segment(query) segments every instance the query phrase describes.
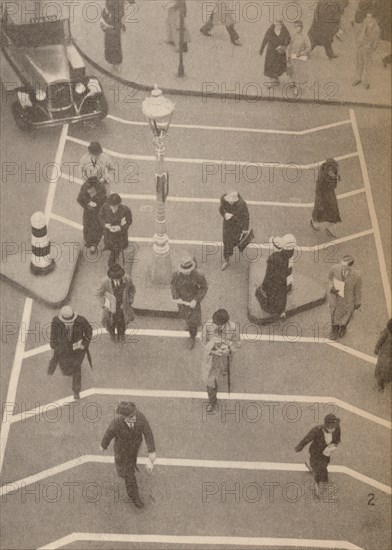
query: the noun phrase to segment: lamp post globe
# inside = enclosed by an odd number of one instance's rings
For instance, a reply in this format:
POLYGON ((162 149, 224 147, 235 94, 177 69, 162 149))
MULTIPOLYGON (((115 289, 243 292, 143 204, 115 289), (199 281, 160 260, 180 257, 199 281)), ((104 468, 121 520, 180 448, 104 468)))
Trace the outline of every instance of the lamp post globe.
POLYGON ((173 112, 175 108, 175 104, 164 96, 162 92, 156 84, 155 84, 150 96, 145 99, 142 104, 142 109, 143 113, 148 120, 154 136, 156 138, 161 138, 167 134, 173 112))

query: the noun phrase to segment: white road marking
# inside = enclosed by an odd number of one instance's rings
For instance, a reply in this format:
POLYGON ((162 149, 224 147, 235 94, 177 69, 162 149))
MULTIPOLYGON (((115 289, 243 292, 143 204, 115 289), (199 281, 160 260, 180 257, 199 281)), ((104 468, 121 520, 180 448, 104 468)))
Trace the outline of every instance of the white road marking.
MULTIPOLYGON (((330 241, 309 247, 298 245, 296 249, 305 252, 312 252, 324 250, 332 246, 367 236, 373 234, 373 229, 366 230, 330 241)), ((208 241, 186 240, 170 239, 170 244, 177 245, 202 246, 211 245, 222 247, 223 243, 219 241, 208 241)), ((82 231, 83 227, 81 224, 59 215, 51 213, 51 218, 70 226, 81 231, 82 231)), ((154 242, 152 237, 139 237, 133 236, 128 239, 131 242, 152 243, 154 242)), ((270 244, 252 243, 247 247, 270 250, 270 244)))
MULTIPOLYGON (((161 458, 157 458, 155 465, 181 467, 225 469, 234 469, 260 471, 309 472, 304 463, 254 462, 193 459, 161 458)), ((20 487, 29 485, 76 467, 89 463, 93 463, 114 464, 114 456, 90 455, 83 455, 75 459, 65 462, 27 477, 2 486, 0 489, 0 496, 4 496, 15 491, 20 487)), ((344 474, 363 483, 375 488, 387 494, 392 494, 391 487, 376 480, 347 467, 334 465, 327 468, 331 472, 344 474)), ((138 457, 137 464, 146 464, 148 459, 144 457, 138 457)))
MULTIPOLYGON (((221 164, 244 166, 248 167, 252 166, 261 167, 277 167, 286 169, 305 170, 318 168, 325 160, 309 164, 305 164, 303 165, 294 163, 288 164, 276 162, 253 162, 226 160, 188 158, 168 157, 164 159, 168 162, 188 164, 207 164, 209 163, 223 165, 221 164)), ((112 157, 132 160, 149 161, 156 162, 156 157, 152 155, 137 155, 121 153, 105 148, 103 150, 112 157)), ((342 161, 359 156, 357 152, 353 152, 341 156, 335 157, 335 161, 342 161)), ((68 135, 67 140, 74 143, 87 147, 89 144, 88 142, 68 135)))
POLYGON ((370 181, 361 140, 356 118, 355 111, 350 108, 350 116, 361 168, 365 189, 372 226, 374 230, 374 236, 380 269, 381 277, 387 306, 388 316, 391 317, 391 290, 381 236, 378 220, 373 199, 370 181))
MULTIPOLYGON (((273 206, 299 208, 313 208, 314 202, 308 203, 278 202, 270 201, 265 201, 247 200, 247 205, 258 206, 273 206)), ((200 203, 219 204, 221 199, 217 198, 189 197, 172 196, 168 196, 165 202, 196 203, 200 203)), ((120 196, 124 199, 132 200, 155 201, 156 199, 156 195, 150 194, 136 194, 120 193, 120 196)), ((365 188, 361 188, 337 195, 337 200, 345 199, 365 192, 365 188)), ((83 184, 83 179, 76 177, 72 177, 67 174, 62 174, 63 179, 80 186, 83 184)))
MULTIPOLYGON (((170 128, 194 129, 198 130, 217 131, 237 132, 248 133, 270 134, 285 135, 292 135, 297 136, 306 135, 325 130, 338 127, 349 124, 351 124, 351 120, 349 119, 321 126, 298 131, 292 130, 261 129, 257 128, 230 127, 224 126, 193 125, 191 124, 171 124, 170 128)), ((106 118, 126 125, 141 126, 149 126, 148 122, 134 121, 128 120, 109 114, 106 118)))
POLYGON ((180 548, 186 545, 200 545, 205 548, 210 545, 234 546, 239 550, 241 546, 252 547, 271 547, 296 548, 324 549, 337 550, 365 550, 349 541, 339 540, 307 539, 260 537, 244 537, 214 536, 164 535, 100 533, 89 533, 75 532, 43 546, 37 550, 56 550, 73 543, 80 542, 96 542, 127 543, 132 544, 136 543, 151 544, 166 544, 181 545, 180 548))
MULTIPOLYGON (((232 393, 220 392, 220 398, 232 401, 260 401, 290 403, 314 403, 332 404, 351 413, 370 421, 390 430, 392 429, 392 422, 376 416, 337 398, 329 396, 284 395, 274 394, 244 393, 232 393)), ((111 388, 91 388, 80 393, 82 398, 94 395, 110 395, 148 397, 161 398, 198 399, 206 401, 207 397, 205 392, 197 391, 165 390, 141 389, 111 388)), ((58 400, 12 416, 9 423, 25 422, 26 419, 35 417, 51 409, 61 407, 73 400, 71 396, 67 396, 58 400)))
POLYGON ((33 303, 30 298, 26 298, 25 300, 23 313, 18 335, 14 359, 11 371, 6 399, 4 405, 0 439, 0 473, 2 469, 5 452, 9 434, 10 427, 12 422, 13 416, 11 416, 7 410, 7 406, 12 406, 12 411, 16 400, 16 396, 18 383, 21 371, 22 363, 24 357, 26 332, 29 327, 33 303))
POLYGON ((57 186, 58 180, 61 174, 61 170, 62 160, 66 143, 69 126, 68 124, 64 124, 62 128, 58 145, 53 166, 51 174, 48 192, 46 200, 45 209, 45 215, 48 226, 49 224, 52 210, 57 186))

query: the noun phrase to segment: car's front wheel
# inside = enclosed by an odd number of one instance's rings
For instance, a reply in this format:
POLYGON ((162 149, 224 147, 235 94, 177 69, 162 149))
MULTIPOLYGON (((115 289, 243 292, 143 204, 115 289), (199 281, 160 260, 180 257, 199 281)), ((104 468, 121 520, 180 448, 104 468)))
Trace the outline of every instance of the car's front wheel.
POLYGON ((32 128, 32 124, 26 112, 17 100, 12 105, 11 110, 12 108, 12 114, 16 124, 18 128, 24 131, 30 131, 32 128))

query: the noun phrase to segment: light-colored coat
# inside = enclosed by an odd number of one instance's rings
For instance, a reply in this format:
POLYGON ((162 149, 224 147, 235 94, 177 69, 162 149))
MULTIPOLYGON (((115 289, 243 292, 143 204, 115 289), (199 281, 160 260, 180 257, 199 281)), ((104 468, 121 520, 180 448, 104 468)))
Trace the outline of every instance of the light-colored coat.
POLYGON ((238 349, 240 345, 240 338, 238 326, 233 322, 230 321, 224 325, 221 332, 215 327, 211 319, 203 326, 202 335, 202 340, 204 347, 203 351, 202 370, 202 378, 204 383, 208 386, 213 387, 219 376, 227 371, 228 357, 233 355, 238 349), (214 354, 215 349, 226 344, 230 349, 221 355, 214 354))
POLYGON ((330 271, 328 277, 330 290, 333 286, 333 278, 345 282, 344 294, 343 298, 335 294, 329 294, 329 302, 332 324, 335 325, 346 325, 348 322, 355 308, 361 305, 361 300, 362 280, 359 270, 351 268, 347 276, 343 279, 342 271, 343 269, 341 265, 335 265, 330 271))
MULTIPOLYGON (((134 311, 132 307, 136 291, 130 276, 126 274, 123 277, 124 284, 122 310, 124 314, 125 322, 125 326, 134 319, 134 311)), ((102 308, 102 324, 107 330, 111 322, 112 313, 105 306, 105 293, 107 292, 113 295, 112 280, 108 277, 104 277, 102 280, 96 294, 99 299, 99 303, 102 308)))

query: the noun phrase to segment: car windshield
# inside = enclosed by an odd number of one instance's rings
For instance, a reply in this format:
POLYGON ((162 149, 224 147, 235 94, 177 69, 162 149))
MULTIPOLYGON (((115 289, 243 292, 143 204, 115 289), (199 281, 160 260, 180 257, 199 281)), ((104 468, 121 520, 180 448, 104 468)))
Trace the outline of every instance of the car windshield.
POLYGON ((65 26, 66 22, 63 20, 58 20, 56 21, 51 21, 20 25, 8 24, 6 28, 6 32, 16 47, 35 47, 52 45, 65 43, 66 39, 65 26))

